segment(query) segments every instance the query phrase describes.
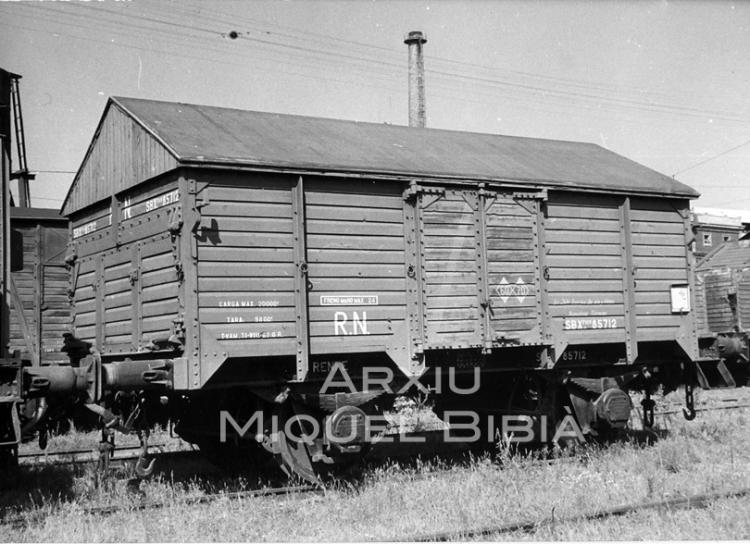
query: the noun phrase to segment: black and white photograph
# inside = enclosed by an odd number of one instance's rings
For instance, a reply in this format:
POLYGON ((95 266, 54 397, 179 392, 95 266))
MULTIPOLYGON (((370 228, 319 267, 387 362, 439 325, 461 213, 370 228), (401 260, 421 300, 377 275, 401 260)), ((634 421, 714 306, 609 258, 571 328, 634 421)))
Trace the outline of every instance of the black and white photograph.
POLYGON ((750 541, 750 1, 642 0, 0 0, 0 542, 145 542, 750 541))

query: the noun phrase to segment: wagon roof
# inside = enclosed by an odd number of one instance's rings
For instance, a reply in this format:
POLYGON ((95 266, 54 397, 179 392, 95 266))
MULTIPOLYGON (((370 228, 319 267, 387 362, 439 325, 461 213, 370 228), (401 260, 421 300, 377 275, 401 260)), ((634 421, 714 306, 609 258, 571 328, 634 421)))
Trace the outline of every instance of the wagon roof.
POLYGON ((696 269, 699 271, 708 271, 714 269, 741 269, 750 268, 750 241, 745 240, 741 241, 729 242, 723 244, 707 255, 697 264, 696 269))
MULTIPOLYGON (((693 198, 699 196, 695 190, 669 177, 592 143, 585 143, 378 124, 129 98, 115 97, 110 99, 102 122, 113 103, 163 146, 180 165, 215 165, 296 170, 314 172, 336 172, 491 181, 509 181, 554 187, 693 198)), ((69 193, 64 206, 67 214, 73 211, 68 204, 69 193)), ((94 202, 73 204, 77 210, 94 202)), ((96 144, 99 128, 91 146, 96 144)), ((74 184, 82 174, 80 169, 74 184)))
POLYGON ((67 222, 67 218, 61 215, 59 210, 47 208, 10 207, 10 218, 12 219, 38 221, 54 221, 67 222))

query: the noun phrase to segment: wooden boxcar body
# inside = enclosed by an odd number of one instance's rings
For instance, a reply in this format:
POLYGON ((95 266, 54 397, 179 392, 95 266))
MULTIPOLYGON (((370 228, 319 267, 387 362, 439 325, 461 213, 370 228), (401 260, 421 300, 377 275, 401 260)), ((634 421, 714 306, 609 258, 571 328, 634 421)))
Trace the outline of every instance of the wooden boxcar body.
MULTIPOLYGON (((267 399, 283 388, 311 393, 338 363, 350 370, 373 364, 391 366, 398 377, 426 376, 440 367, 483 368, 488 374, 531 370, 579 376, 618 376, 647 365, 662 366, 662 374, 697 356, 688 202, 697 194, 687 186, 595 145, 328 120, 131 99, 111 99, 63 208, 71 221, 72 287, 75 293, 75 336, 93 345, 102 361, 169 360, 168 388, 183 393, 243 386, 267 399)), ((502 403, 495 388, 484 401, 502 403)))

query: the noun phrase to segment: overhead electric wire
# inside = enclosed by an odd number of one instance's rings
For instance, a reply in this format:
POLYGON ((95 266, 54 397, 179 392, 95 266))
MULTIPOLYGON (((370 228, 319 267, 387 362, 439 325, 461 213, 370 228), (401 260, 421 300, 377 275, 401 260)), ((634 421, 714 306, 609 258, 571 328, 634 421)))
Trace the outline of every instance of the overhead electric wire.
MULTIPOLYGON (((731 115, 727 112, 704 110, 692 107, 639 101, 625 98, 595 95, 597 94, 546 88, 532 85, 503 81, 493 78, 489 78, 473 75, 458 74, 441 70, 425 68, 427 73, 448 78, 466 79, 470 81, 495 87, 516 88, 526 91, 535 91, 545 96, 552 95, 559 97, 593 101, 617 107, 630 108, 648 112, 698 116, 702 118, 707 117, 733 122, 750 122, 750 118, 743 118, 731 115)), ((303 54, 312 54, 330 56, 350 61, 370 63, 397 69, 403 68, 400 63, 365 58, 336 51, 327 51, 314 48, 287 43, 281 43, 266 39, 254 38, 245 33, 240 32, 238 37, 247 40, 274 47, 290 49, 303 54)), ((218 32, 193 25, 172 22, 154 18, 122 12, 116 12, 103 8, 82 4, 82 6, 115 15, 133 18, 159 24, 167 24, 171 26, 213 34, 218 32)))
MULTIPOLYGON (((66 19, 65 26, 79 28, 91 33, 86 37, 55 31, 47 32, 71 38, 149 52, 156 52, 197 61, 245 67, 238 59, 243 58, 253 63, 270 64, 275 72, 312 79, 328 83, 334 82, 370 88, 379 88, 392 93, 402 93, 406 83, 393 85, 403 75, 405 62, 389 59, 403 56, 393 49, 295 29, 291 31, 312 37, 320 47, 311 47, 295 34, 279 31, 264 31, 267 36, 285 38, 284 42, 255 37, 254 33, 265 33, 257 22, 243 24, 259 29, 251 32, 239 30, 238 38, 254 43, 255 50, 282 59, 280 62, 298 70, 280 69, 278 61, 253 55, 239 47, 232 49, 229 40, 222 43, 219 39, 244 21, 239 16, 233 21, 218 16, 216 11, 202 15, 202 24, 186 23, 181 19, 166 20, 158 13, 154 16, 123 12, 84 4, 75 5, 96 13, 82 14, 76 9, 58 9, 39 5, 19 4, 37 12, 34 18, 60 24, 62 15, 66 19), (141 43, 146 39, 170 47, 184 48, 186 43, 197 44, 203 56, 153 47, 141 47, 133 43, 95 38, 97 32, 103 32, 141 43), (359 71, 359 81, 350 75, 343 79, 302 72, 318 66, 327 69, 338 68, 344 64, 349 74, 359 71), (369 58, 351 49, 330 51, 332 41, 378 52, 379 58, 369 58), (302 67, 299 61, 301 56, 306 59, 302 67)), ((714 111, 678 104, 666 104, 603 94, 623 94, 619 86, 610 90, 607 86, 506 69, 523 77, 547 80, 553 84, 579 88, 574 91, 488 77, 434 68, 426 69, 431 90, 430 97, 476 104, 499 108, 504 101, 514 101, 517 107, 533 111, 589 118, 590 114, 612 116, 621 121, 643 124, 646 119, 624 116, 622 111, 682 117, 712 117, 716 120, 737 123, 748 123, 750 119, 723 111, 714 111), (471 96, 484 97, 490 100, 472 100, 471 96), (576 104, 575 110, 565 107, 572 102, 576 104)), ((429 59, 430 64, 450 64, 463 69, 473 68, 499 74, 503 70, 482 65, 434 57, 429 59)), ((750 144, 750 140, 676 172, 675 176, 692 170, 750 144)), ((0 22, 5 25, 35 32, 43 30, 0 22)), ((707 183, 706 188, 741 188, 733 185, 715 185, 707 183)), ((181 6, 170 6, 183 15, 187 12, 181 6)), ((46 171, 45 173, 75 173, 71 171, 46 171)))
MULTIPOLYGON (((512 96, 519 92, 513 89, 504 89, 504 100, 512 100, 516 102, 516 108, 522 108, 536 113, 540 112, 587 118, 589 117, 579 109, 585 109, 595 115, 615 118, 620 122, 630 122, 642 125, 647 119, 627 117, 609 110, 603 109, 598 104, 581 104, 575 110, 569 109, 565 103, 558 106, 565 109, 550 109, 553 97, 537 97, 524 93, 517 97, 512 96)), ((497 95, 489 91, 483 91, 475 86, 456 90, 450 85, 432 79, 431 87, 448 91, 443 93, 432 91, 430 96, 455 101, 497 107, 497 103, 484 100, 473 100, 467 97, 467 93, 477 96, 483 96, 496 99, 497 95)), ((403 93, 403 87, 396 88, 387 84, 392 78, 388 77, 386 84, 376 85, 369 81, 361 83, 350 78, 344 80, 301 73, 297 71, 287 71, 279 69, 274 62, 274 71, 308 78, 328 83, 332 81, 369 88, 380 88, 393 93, 403 93)), ((201 57, 170 51, 158 50, 153 47, 147 49, 129 44, 112 41, 93 40, 102 43, 147 51, 156 51, 194 60, 238 66, 244 66, 242 63, 226 61, 226 52, 212 47, 211 50, 222 55, 220 59, 201 57)), ((124 30, 115 22, 115 32, 132 38, 131 33, 124 30)), ((68 23, 77 27, 95 31, 100 29, 96 26, 68 23)), ((184 46, 184 36, 170 29, 166 30, 180 40, 180 46, 184 46)), ((59 17, 47 20, 59 23, 59 17)), ((92 40, 78 36, 70 36, 79 39, 92 40)), ((252 58, 255 63, 264 59, 252 58)), ((103 23, 114 23, 103 18, 103 23)), ((354 67, 366 72, 365 68, 354 67)), ((243 56, 240 51, 235 56, 243 56)), ((203 46, 201 50, 206 51, 207 47, 203 46)), ((61 35, 70 35, 56 31, 61 35)), ((650 124, 656 122, 649 119, 650 124)), ((160 33, 160 39, 165 37, 160 33)), ((205 36, 199 39, 206 40, 205 36)))
MULTIPOLYGON (((438 78, 433 78, 432 85, 449 93, 460 92, 462 96, 435 93, 438 97, 486 105, 496 105, 485 101, 474 101, 467 98, 465 93, 496 98, 496 94, 477 89, 475 85, 468 89, 464 87, 456 88, 452 86, 458 80, 464 80, 491 88, 502 87, 503 99, 530 102, 525 108, 535 111, 551 111, 534 105, 543 104, 549 108, 551 100, 584 100, 579 106, 598 114, 607 114, 610 107, 654 113, 675 115, 712 116, 731 122, 747 122, 735 116, 724 117, 725 113, 678 105, 662 104, 602 96, 590 93, 563 91, 475 76, 428 69, 428 73, 438 78), (510 93, 525 93, 518 97, 513 97, 510 93)), ((365 73, 370 77, 388 77, 397 70, 403 70, 403 64, 342 53, 255 38, 243 34, 239 36, 263 47, 276 48, 282 50, 292 49, 294 54, 315 55, 323 58, 316 61, 323 65, 327 62, 339 62, 343 59, 350 67, 365 73)), ((206 44, 222 34, 219 30, 130 13, 122 13, 98 7, 83 5, 81 6, 111 15, 138 20, 156 26, 130 25, 140 31, 159 31, 158 39, 173 42, 179 39, 179 45, 183 47, 186 38, 199 40, 206 44), (172 28, 162 28, 162 24, 172 28)), ((239 66, 244 64, 220 59, 201 57, 178 52, 146 48, 126 43, 100 40, 56 32, 69 37, 146 51, 155 51, 190 59, 239 66)), ((359 83, 349 78, 342 80, 281 70, 274 66, 276 71, 326 82, 335 81, 369 87, 378 87, 371 82, 359 83)), ((114 28, 109 31, 117 33, 132 38, 132 33, 123 30, 122 24, 105 17, 84 17, 98 20, 114 28)), ((305 32, 309 35, 316 36, 318 43, 325 43, 325 38, 390 52, 387 48, 305 32)), ((436 59, 452 63, 486 69, 491 68, 447 59, 436 59)), ((202 46, 202 50, 225 55, 225 49, 202 46)), ((77 14, 67 9, 59 10, 52 8, 55 12, 75 18, 77 14)), ((680 171, 676 175, 704 164, 718 157, 713 157, 680 171)), ((90 25, 71 23, 71 25, 88 30, 98 30, 90 25)), ((401 88, 385 85, 379 87, 392 92, 399 92, 401 88)), ((552 110, 557 114, 579 114, 579 112, 552 110)), ((45 11, 51 11, 43 7, 23 5, 45 11)), ((616 113, 619 120, 632 120, 616 113)), ((522 73, 534 77, 545 77, 538 74, 522 73)), ((59 22, 53 15, 48 21, 59 22)), ((231 52, 241 57, 243 52, 231 52)), ((24 27, 17 27, 35 31, 39 30, 24 27)), ((252 58, 256 62, 263 59, 252 58)), ((719 155, 731 152, 734 148, 719 155)))
MULTIPOLYGON (((233 62, 228 60, 202 57, 188 54, 149 47, 143 47, 131 44, 94 39, 89 37, 78 36, 58 31, 47 31, 20 25, 11 24, 4 21, 0 21, 0 25, 7 26, 44 34, 52 34, 69 37, 75 39, 138 50, 153 53, 161 53, 174 56, 214 63, 220 63, 235 66, 245 67, 248 65, 237 62, 233 62)), ((328 77, 324 77, 298 72, 284 70, 274 67, 274 71, 291 75, 314 79, 325 82, 335 82, 352 84, 368 88, 380 88, 394 92, 395 88, 373 84, 370 82, 364 82, 360 83, 350 79, 344 80, 328 77)), ((264 59, 254 59, 262 62, 264 59)))
MULTIPOLYGON (((577 109, 584 108, 597 115, 604 115, 617 118, 619 122, 623 121, 644 124, 644 118, 635 119, 602 109, 600 105, 580 104, 576 110, 567 109, 550 109, 552 99, 557 99, 557 97, 544 96, 544 97, 531 96, 527 93, 515 98, 510 94, 518 91, 511 89, 504 89, 504 100, 512 100, 516 102, 518 107, 536 112, 542 112, 568 116, 572 115, 583 118, 588 117, 577 109)), ((431 86, 447 91, 447 93, 437 93, 433 91, 430 96, 489 106, 496 106, 496 104, 481 100, 473 100, 467 97, 467 92, 477 96, 484 96, 496 99, 496 94, 482 91, 474 86, 468 89, 455 90, 448 84, 433 80, 431 86)), ((370 82, 360 83, 349 78, 345 80, 336 80, 332 78, 324 78, 309 74, 280 70, 274 64, 274 69, 279 72, 314 79, 325 82, 335 81, 369 88, 376 87, 392 92, 401 92, 401 86, 397 89, 388 85, 375 85, 370 82)), ((244 66, 239 63, 226 61, 225 56, 220 59, 212 59, 168 51, 162 52, 187 58, 209 62, 218 62, 229 65, 244 66)), ((155 50, 153 48, 146 49, 122 43, 101 41, 105 43, 149 51, 155 50)), ((180 41, 180 45, 184 45, 184 36, 170 29, 166 29, 180 41)), ((76 24, 75 26, 93 30, 97 30, 87 25, 76 24)), ((212 51, 225 55, 225 52, 211 47, 212 51)), ((179 28, 194 28, 190 25, 179 25, 179 28)), ((207 33, 219 35, 217 31, 207 31, 207 33)), ((103 18, 104 23, 113 23, 113 22, 103 18)), ((117 28, 116 31, 123 32, 122 28, 117 28)), ((72 36, 78 39, 87 39, 77 36, 72 36)), ((369 71, 361 68, 354 67, 363 71, 369 71)), ((150 19, 158 24, 158 20, 150 19)), ((118 23, 114 22, 115 26, 119 27, 118 23)), ((205 41, 206 37, 199 37, 205 41)), ((564 103, 559 106, 565 108, 564 103)), ((163 38, 163 32, 159 36, 163 38)), ((256 63, 259 59, 253 59, 256 63)), ((204 52, 207 47, 203 47, 204 52)))
POLYGON ((742 143, 708 158, 686 168, 674 173, 673 176, 676 176, 683 173, 703 165, 718 158, 723 156, 744 146, 750 144, 750 139, 742 143))
MULTIPOLYGON (((212 62, 222 62, 239 66, 243 66, 242 64, 234 62, 228 62, 224 60, 229 53, 235 56, 242 56, 256 61, 265 59, 259 59, 255 57, 235 51, 230 51, 212 46, 209 41, 207 46, 201 45, 201 52, 212 51, 222 55, 222 60, 209 59, 204 57, 195 57, 183 53, 179 54, 166 51, 161 51, 170 54, 175 54, 179 56, 212 62)), ((68 23, 74 26, 96 32, 103 30, 95 26, 80 24, 81 20, 93 19, 112 24, 118 27, 122 26, 117 23, 104 18, 83 16, 79 14, 66 13, 65 10, 56 10, 62 15, 66 15, 72 17, 77 18, 77 22, 68 23)), ((172 42, 180 47, 184 47, 184 42, 185 36, 178 34, 175 38, 171 38, 172 42), (174 40, 179 38, 180 42, 174 40)), ((119 33, 124 36, 132 38, 132 34, 126 32, 121 28, 116 28, 108 31, 119 33)), ((393 81, 393 72, 381 74, 389 82, 393 81)), ((372 71, 356 66, 353 68, 368 72, 368 75, 372 75, 372 71)), ((46 20, 53 22, 59 22, 59 18, 47 18, 46 20)), ((41 6, 31 5, 24 5, 24 7, 37 8, 41 6)), ((389 87, 389 90, 396 91, 395 87, 389 87)), ((219 35, 218 31, 214 32, 210 31, 217 36, 219 35)), ((116 45, 116 42, 105 42, 110 44, 116 45)), ((164 39, 164 36, 160 35, 158 39, 164 39)), ((283 47, 283 44, 275 44, 279 47, 283 47)), ((206 40, 204 36, 197 39, 206 40)), ((273 51, 270 48, 266 51, 273 51)))
MULTIPOLYGON (((200 13, 202 6, 192 6, 199 13, 195 13, 183 6, 192 4, 184 2, 178 6, 170 6, 170 12, 175 9, 189 15, 198 15, 202 19, 206 18, 226 24, 236 24, 240 21, 243 25, 256 26, 260 32, 272 33, 266 29, 269 26, 283 29, 287 32, 273 31, 273 33, 292 39, 299 39, 299 35, 311 36, 320 43, 333 42, 349 46, 353 45, 365 49, 375 50, 379 53, 383 52, 400 57, 404 54, 391 48, 311 32, 303 29, 285 26, 267 21, 258 22, 257 18, 250 18, 235 14, 230 14, 213 9, 207 13, 200 13), (223 14, 225 18, 216 18, 218 14, 223 14)), ((561 84, 590 89, 600 89, 609 92, 622 92, 623 85, 609 86, 603 83, 596 83, 575 79, 523 71, 493 66, 493 67, 431 55, 429 59, 430 64, 437 62, 498 72, 506 72, 520 76, 546 80, 561 84)), ((642 96, 644 92, 642 88, 630 88, 642 96)), ((660 94, 664 96, 670 96, 660 92, 646 91, 650 94, 660 94)))
MULTIPOLYGON (((509 69, 504 70, 522 76, 548 80, 567 85, 574 86, 590 90, 596 89, 618 93, 622 92, 622 86, 617 86, 610 88, 603 84, 592 84, 578 80, 509 69)), ((392 55, 398 54, 394 49, 378 46, 331 36, 324 35, 271 23, 264 22, 264 24, 288 29, 295 33, 316 37, 319 44, 325 39, 350 45, 354 45, 364 48, 373 48, 379 51, 385 51, 392 55)), ((436 62, 443 62, 455 65, 464 66, 486 70, 498 71, 498 67, 490 67, 477 64, 431 56, 430 63, 436 62)), ((251 25, 259 26, 256 22, 238 15, 224 14, 230 19, 225 19, 224 23, 233 23, 249 21, 251 25)), ((690 109, 717 115, 731 115, 731 112, 705 110, 694 108, 690 109)), ((220 13, 212 9, 210 13, 202 14, 202 18, 206 17, 215 21, 219 21, 214 14, 220 13)), ((292 39, 298 38, 295 34, 274 32, 292 39)), ((639 95, 643 94, 643 89, 636 89, 639 95)), ((653 105, 653 102, 646 102, 647 105, 653 105)), ((663 93, 657 93, 666 96, 670 96, 663 93)), ((187 13, 183 8, 182 13, 187 13)))
MULTIPOLYGON (((185 58, 210 62, 217 62, 230 65, 245 66, 241 63, 228 61, 223 57, 220 59, 211 59, 204 57, 197 57, 183 53, 176 53, 171 51, 159 50, 152 47, 148 49, 114 41, 96 40, 90 37, 85 38, 55 31, 56 34, 69 36, 78 39, 83 39, 111 45, 119 46, 147 51, 156 51, 179 56, 185 58)), ((537 112, 541 111, 547 113, 571 115, 583 117, 586 116, 576 111, 571 112, 569 109, 555 110, 550 110, 548 102, 544 103, 546 107, 541 107, 535 104, 544 104, 527 95, 524 95, 520 98, 516 98, 506 95, 506 100, 522 100, 520 107, 537 112), (522 102, 532 102, 531 106, 522 102)), ((495 97, 495 94, 483 93, 479 90, 475 89, 467 89, 460 95, 452 94, 460 91, 456 91, 447 85, 442 85, 438 82, 433 82, 432 86, 438 85, 437 87, 448 90, 451 94, 431 93, 433 95, 451 100, 458 100, 469 103, 473 103, 490 106, 493 105, 488 102, 480 100, 473 100, 466 98, 465 93, 469 92, 474 94, 495 97)), ((300 75, 304 77, 310 77, 324 82, 337 81, 341 83, 353 84, 358 85, 358 83, 350 79, 342 80, 337 80, 333 78, 324 78, 307 74, 301 74, 298 72, 291 72, 275 69, 283 73, 289 73, 293 75, 300 75)), ((361 86, 371 88, 373 87, 380 88, 393 92, 402 92, 401 88, 394 88, 393 86, 377 85, 368 82, 360 84, 361 86)), ((86 25, 70 22, 66 24, 94 31, 100 29, 86 25)), ((130 36, 130 34, 120 29, 113 30, 125 36, 130 36)), ((41 18, 53 22, 59 22, 58 18, 41 18)), ((225 56, 225 52, 214 48, 211 50, 222 53, 225 56)), ((40 31, 37 29, 31 29, 27 27, 18 27, 34 31, 40 31)), ((607 113, 601 111, 597 108, 596 113, 607 113)), ((586 104, 581 107, 587 108, 586 104)), ((242 57, 242 52, 238 54, 242 57)), ((633 120, 633 122, 643 122, 633 120)), ((253 58, 256 62, 258 59, 253 58)), ((389 78, 389 81, 394 78, 389 78)))
MULTIPOLYGON (((671 106, 658 104, 646 103, 624 99, 574 93, 514 83, 504 82, 488 78, 451 73, 438 70, 427 70, 428 74, 436 75, 440 77, 465 79, 492 87, 504 87, 503 92, 513 92, 517 90, 524 92, 532 91, 540 94, 544 100, 557 99, 561 100, 580 99, 594 101, 593 107, 595 111, 601 110, 602 102, 606 105, 618 108, 633 109, 649 112, 673 115, 711 116, 729 122, 750 122, 750 120, 741 119, 734 117, 727 117, 719 112, 712 112, 678 106, 671 106)), ((244 39, 257 42, 274 48, 294 48, 297 54, 329 56, 333 55, 344 59, 350 63, 354 62, 355 69, 371 72, 371 68, 356 65, 357 62, 373 62, 389 68, 402 69, 401 64, 362 58, 355 55, 351 55, 282 43, 252 38, 245 35, 239 35, 244 39)), ((185 24, 171 22, 144 16, 116 12, 106 9, 83 5, 87 7, 118 16, 135 18, 148 22, 159 24, 167 23, 178 28, 203 32, 210 35, 219 35, 218 31, 185 24)), ((449 83, 444 89, 453 90, 449 83)), ((389 91, 394 91, 393 87, 388 87, 389 91)), ((56 11, 63 13, 66 9, 56 11)), ((179 36, 182 40, 185 36, 179 36)))

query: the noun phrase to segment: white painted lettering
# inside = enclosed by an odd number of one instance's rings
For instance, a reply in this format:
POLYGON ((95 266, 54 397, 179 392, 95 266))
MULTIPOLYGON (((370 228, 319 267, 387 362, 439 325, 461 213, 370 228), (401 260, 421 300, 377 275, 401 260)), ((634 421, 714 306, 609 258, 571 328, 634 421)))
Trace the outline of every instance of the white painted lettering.
POLYGON ((344 326, 348 320, 348 315, 344 312, 337 311, 334 315, 334 335, 349 335, 344 326))
POLYGON ((368 335, 369 333, 367 329, 367 316, 366 312, 362 312, 362 316, 361 320, 356 310, 353 314, 353 333, 351 334, 358 335, 356 334, 368 335), (357 332, 358 326, 360 333, 357 332))

